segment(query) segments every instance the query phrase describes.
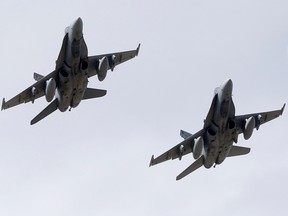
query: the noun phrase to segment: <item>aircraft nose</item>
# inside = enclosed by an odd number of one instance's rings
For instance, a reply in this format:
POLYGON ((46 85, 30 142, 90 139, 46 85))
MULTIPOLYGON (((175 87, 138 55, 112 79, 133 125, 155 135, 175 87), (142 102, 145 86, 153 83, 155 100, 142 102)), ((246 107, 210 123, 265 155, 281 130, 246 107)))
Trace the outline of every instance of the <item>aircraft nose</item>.
POLYGON ((72 36, 73 40, 80 40, 82 38, 83 24, 82 19, 79 17, 72 25, 72 36))
POLYGON ((224 91, 226 95, 227 93, 227 96, 231 96, 232 95, 233 83, 231 79, 228 79, 223 85, 223 93, 224 91))
POLYGON ((76 20, 74 25, 77 27, 78 27, 82 28, 83 24, 83 22, 81 18, 80 17, 76 20))

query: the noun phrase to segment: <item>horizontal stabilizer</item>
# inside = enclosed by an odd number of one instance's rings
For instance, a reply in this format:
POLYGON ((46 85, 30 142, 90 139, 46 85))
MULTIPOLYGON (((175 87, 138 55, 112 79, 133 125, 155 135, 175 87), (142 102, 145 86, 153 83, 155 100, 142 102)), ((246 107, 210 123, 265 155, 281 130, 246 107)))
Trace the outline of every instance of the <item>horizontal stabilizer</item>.
POLYGON ((179 180, 191 173, 202 166, 203 165, 204 157, 205 156, 202 156, 199 158, 192 164, 186 169, 176 177, 176 180, 179 180))
POLYGON ((180 130, 180 136, 185 139, 186 139, 191 136, 192 136, 192 134, 183 130, 180 130))
POLYGON ((57 110, 58 106, 58 100, 56 99, 55 98, 53 102, 52 102, 41 112, 33 119, 31 120, 30 124, 32 125, 38 122, 56 110, 57 110))
POLYGON ((88 99, 94 98, 101 97, 105 96, 107 92, 107 90, 97 89, 87 88, 85 91, 83 98, 82 98, 83 100, 88 99))
POLYGON ((249 153, 250 152, 250 148, 243 147, 237 146, 235 146, 233 145, 230 150, 229 155, 228 153, 227 157, 231 157, 236 156, 245 155, 249 153))

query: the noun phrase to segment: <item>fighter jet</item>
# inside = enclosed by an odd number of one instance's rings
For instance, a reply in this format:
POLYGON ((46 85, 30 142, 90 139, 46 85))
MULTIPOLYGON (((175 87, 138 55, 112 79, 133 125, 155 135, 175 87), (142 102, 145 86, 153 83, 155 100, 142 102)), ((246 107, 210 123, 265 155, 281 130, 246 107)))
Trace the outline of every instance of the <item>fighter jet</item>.
POLYGON ((282 115, 285 107, 285 103, 282 109, 273 111, 235 116, 235 107, 232 98, 232 92, 233 84, 230 79, 219 87, 215 89, 215 94, 210 109, 206 118, 204 121, 204 128, 193 135, 181 129, 180 134, 184 140, 180 143, 158 157, 154 159, 154 155, 151 157, 150 166, 152 166, 165 161, 178 158, 180 161, 183 156, 191 152, 196 161, 190 165, 187 169, 177 176, 176 180, 179 180, 204 165, 205 168, 210 168, 213 166, 220 164, 228 157, 243 155, 250 153, 250 148, 233 145, 233 143, 237 143, 239 134, 243 133, 244 139, 248 140, 252 134, 255 127, 258 130, 261 125, 282 115))
POLYGON ((100 97, 106 95, 106 90, 87 88, 88 78, 97 75, 100 82, 104 80, 109 69, 112 71, 118 65, 137 56, 140 48, 140 43, 137 48, 138 49, 122 52, 112 53, 93 56, 88 56, 88 50, 83 37, 83 23, 81 18, 79 17, 75 22, 65 29, 65 34, 58 58, 57 57, 55 70, 46 76, 34 73, 34 78, 37 82, 32 85, 16 96, 6 102, 4 97, 2 104, 2 110, 7 109, 20 104, 30 102, 34 103, 35 100, 45 95, 46 99, 50 104, 30 122, 31 125, 36 123, 58 109, 63 112, 69 109, 77 107, 82 100, 100 97))

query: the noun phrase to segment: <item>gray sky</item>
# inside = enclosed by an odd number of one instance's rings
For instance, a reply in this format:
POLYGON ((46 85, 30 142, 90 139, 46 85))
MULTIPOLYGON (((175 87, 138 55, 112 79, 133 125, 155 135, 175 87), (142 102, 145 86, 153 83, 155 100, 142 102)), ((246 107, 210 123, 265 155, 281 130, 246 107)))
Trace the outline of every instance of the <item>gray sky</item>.
POLYGON ((237 144, 253 148, 248 156, 228 159, 215 169, 201 169, 176 183, 175 177, 194 161, 191 154, 181 160, 169 161, 154 167, 148 168, 151 154, 159 155, 181 141, 179 134, 180 128, 195 134, 202 126, 212 100, 214 89, 230 77, 234 83, 234 100, 237 114, 242 114, 279 109, 288 99, 287 93, 288 73, 288 1, 245 0, 237 1, 222 0, 190 1, 113 1, 109 0, 77 1, 0 1, 0 24, 1 28, 0 53, 1 62, 0 85, 0 95, 9 99, 33 83, 33 72, 48 74, 54 69, 64 34, 64 29, 80 16, 84 23, 84 35, 90 55, 135 49, 140 41, 142 46, 138 57, 120 66, 101 83, 93 76, 88 86, 107 89, 108 93, 106 97, 82 102, 78 108, 66 113, 56 112, 34 126, 29 125, 30 120, 48 105, 44 98, 0 113, 1 142, 0 147, 0 215, 11 216, 58 216, 99 215, 103 216, 120 215, 130 216, 221 215, 287 215, 288 186, 288 166, 287 109, 283 116, 263 126, 247 142, 241 137, 237 144))

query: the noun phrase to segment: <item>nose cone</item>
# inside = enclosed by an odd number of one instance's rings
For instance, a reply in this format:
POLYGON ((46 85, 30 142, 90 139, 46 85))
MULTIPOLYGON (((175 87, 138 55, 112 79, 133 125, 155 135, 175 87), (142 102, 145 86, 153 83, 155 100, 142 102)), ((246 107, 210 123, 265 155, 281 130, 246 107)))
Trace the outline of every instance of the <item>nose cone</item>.
POLYGON ((232 96, 233 84, 231 79, 227 80, 222 86, 222 90, 225 96, 226 97, 230 97, 232 96))
POLYGON ((82 38, 83 34, 83 23, 81 18, 79 17, 71 26, 71 34, 72 32, 71 37, 72 41, 75 40, 80 40, 82 38))
POLYGON ((80 17, 75 21, 74 26, 78 27, 82 29, 83 25, 83 22, 81 18, 80 17))

